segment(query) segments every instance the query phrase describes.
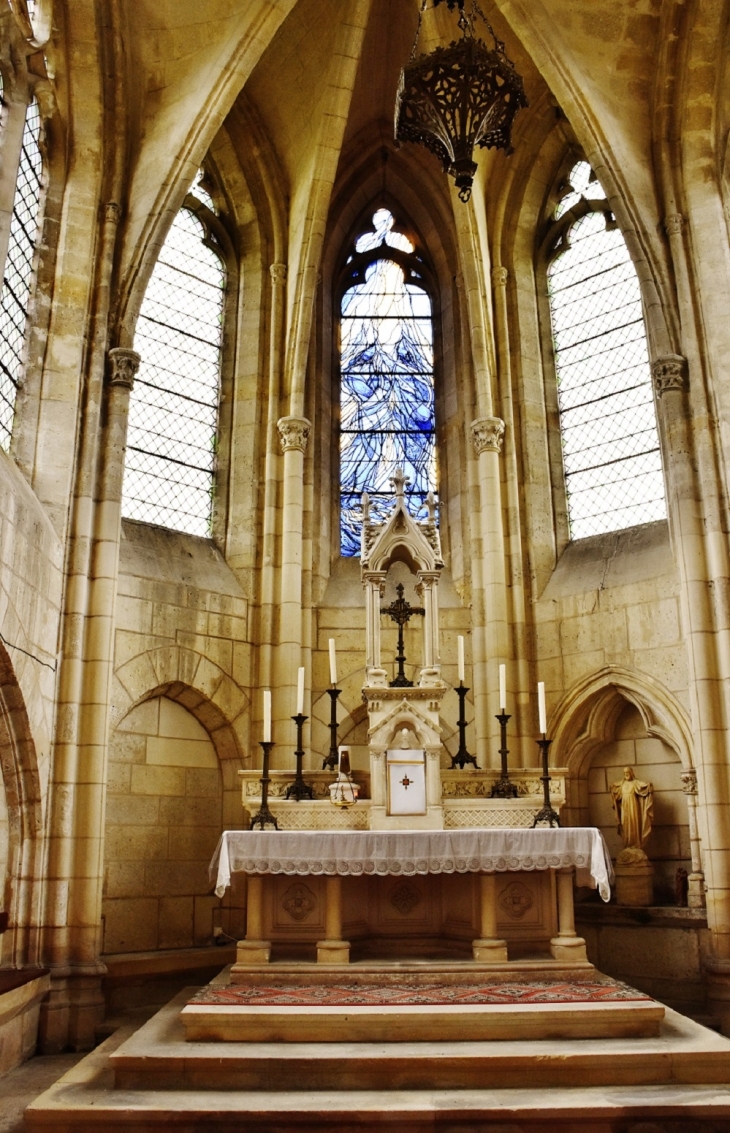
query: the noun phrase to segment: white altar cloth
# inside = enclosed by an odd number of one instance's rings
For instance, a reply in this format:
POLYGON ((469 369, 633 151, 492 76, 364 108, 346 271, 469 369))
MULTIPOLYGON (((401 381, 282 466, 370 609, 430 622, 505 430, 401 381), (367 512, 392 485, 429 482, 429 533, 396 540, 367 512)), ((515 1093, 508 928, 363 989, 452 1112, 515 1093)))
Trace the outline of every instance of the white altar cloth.
POLYGON ((488 828, 429 831, 275 831, 224 831, 209 867, 217 896, 222 897, 233 873, 342 876, 420 874, 522 871, 575 868, 577 884, 597 888, 604 901, 610 900, 610 885, 614 875, 606 843, 597 828, 541 828, 530 829, 488 828))

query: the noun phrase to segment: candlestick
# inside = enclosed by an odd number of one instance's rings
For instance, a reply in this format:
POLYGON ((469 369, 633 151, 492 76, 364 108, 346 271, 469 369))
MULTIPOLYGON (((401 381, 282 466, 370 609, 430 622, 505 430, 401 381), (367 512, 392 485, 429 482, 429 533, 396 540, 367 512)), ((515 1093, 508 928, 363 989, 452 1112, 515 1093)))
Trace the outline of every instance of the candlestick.
MULTIPOLYGON (((313 801, 314 797, 313 788, 303 780, 302 763, 304 753, 302 736, 303 732, 303 726, 308 717, 300 712, 293 717, 297 730, 297 747, 295 751, 296 763, 296 772, 294 782, 290 784, 285 793, 286 800, 292 798, 297 802, 306 797, 313 801)), ((305 671, 300 668, 300 675, 305 671)))
POLYGON ((326 769, 335 770, 338 766, 337 719, 337 699, 342 691, 334 687, 327 690, 331 699, 330 742, 329 754, 323 760, 322 770, 326 769))
POLYGON ((507 746, 506 729, 511 716, 502 712, 495 717, 500 722, 501 738, 500 754, 501 758, 501 776, 493 785, 490 792, 490 797, 503 798, 518 798, 518 790, 515 784, 509 778, 507 758, 509 753, 507 746))
POLYGON ((263 743, 271 743, 271 694, 270 690, 263 690, 263 743))
POLYGON ((465 697, 470 689, 461 683, 455 690, 459 699, 459 717, 458 721, 459 735, 459 747, 457 753, 453 756, 451 765, 452 769, 457 765, 463 770, 466 763, 470 763, 476 768, 478 768, 476 758, 469 753, 466 746, 465 733, 466 728, 465 707, 465 697))
POLYGON ((538 692, 539 730, 544 737, 547 731, 546 713, 545 690, 544 682, 538 682, 537 688, 538 692))
POLYGON ((457 636, 457 643, 458 667, 458 680, 463 684, 465 680, 465 667, 464 644, 464 636, 457 636))
POLYGON ((547 822, 550 827, 556 826, 560 827, 560 821, 559 816, 552 807, 550 799, 550 779, 548 764, 548 753, 552 741, 544 737, 536 742, 542 753, 542 778, 544 798, 542 809, 535 815, 532 825, 533 829, 540 822, 547 822))
POLYGON ((506 664, 499 664, 499 702, 500 712, 504 713, 506 709, 506 664))
POLYGON ((303 666, 298 669, 297 693, 296 710, 296 715, 301 715, 304 710, 304 686, 305 670, 303 666))
POLYGON ((270 824, 277 830, 279 829, 277 821, 269 809, 268 804, 269 770, 269 762, 270 750, 274 745, 269 741, 262 741, 261 746, 263 750, 263 771, 261 780, 262 792, 262 800, 260 810, 251 818, 251 830, 259 825, 262 831, 270 824))
POLYGON ((330 676, 331 684, 333 688, 337 685, 336 647, 335 646, 335 639, 329 639, 329 658, 330 676))

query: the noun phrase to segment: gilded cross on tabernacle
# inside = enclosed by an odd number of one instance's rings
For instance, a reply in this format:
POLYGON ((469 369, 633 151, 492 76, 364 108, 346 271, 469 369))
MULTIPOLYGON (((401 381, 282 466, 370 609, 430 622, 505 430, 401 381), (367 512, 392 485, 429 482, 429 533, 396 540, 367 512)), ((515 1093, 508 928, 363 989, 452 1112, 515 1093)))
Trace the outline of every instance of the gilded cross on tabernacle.
POLYGON ((403 788, 407 790, 408 786, 412 784, 413 780, 412 782, 409 778, 408 779, 407 772, 403 780, 401 780, 401 784, 405 787, 403 788))

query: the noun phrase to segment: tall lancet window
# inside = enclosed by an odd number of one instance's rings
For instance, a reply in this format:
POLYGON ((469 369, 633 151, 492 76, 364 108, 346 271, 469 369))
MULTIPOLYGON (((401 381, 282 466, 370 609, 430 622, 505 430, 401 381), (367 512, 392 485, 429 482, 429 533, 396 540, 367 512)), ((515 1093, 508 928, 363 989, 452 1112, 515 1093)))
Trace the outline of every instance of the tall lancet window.
POLYGON ((417 515, 430 492, 436 492, 433 323, 431 302, 426 287, 427 268, 410 238, 396 231, 393 215, 382 207, 372 217, 372 227, 360 235, 345 267, 340 326, 340 463, 341 555, 359 555, 362 518, 362 494, 368 492, 374 519, 384 515, 393 496, 390 480, 400 466, 410 482, 407 488, 408 507, 417 515))
POLYGON ((576 539, 665 518, 665 493, 639 282, 624 239, 607 202, 605 193, 586 161, 578 161, 570 172, 568 190, 556 209, 550 240, 552 259, 548 268, 548 286, 557 378, 561 436, 571 538, 576 539))
POLYGON ((185 204, 173 222, 149 282, 137 324, 134 347, 142 359, 131 397, 122 508, 126 517, 200 536, 210 535, 215 469, 220 391, 220 368, 226 271, 210 221, 215 219, 213 202, 198 174, 185 204))
MULTIPOLYGON (((39 229, 43 162, 40 143, 41 135, 41 120, 38 102, 33 97, 27 107, 18 164, 18 168, 0 300, 0 445, 8 450, 13 426, 16 397, 23 367, 26 333, 32 288, 35 253, 39 229)), ((3 152, 3 160, 10 164, 19 157, 3 152)))

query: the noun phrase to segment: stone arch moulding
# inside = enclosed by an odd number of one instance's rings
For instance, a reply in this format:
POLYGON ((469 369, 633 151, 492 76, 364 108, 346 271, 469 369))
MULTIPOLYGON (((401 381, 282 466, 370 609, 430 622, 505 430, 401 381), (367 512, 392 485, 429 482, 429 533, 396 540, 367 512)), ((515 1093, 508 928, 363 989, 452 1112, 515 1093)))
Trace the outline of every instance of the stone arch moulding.
POLYGON ((38 962, 38 956, 32 952, 33 926, 38 923, 40 902, 42 838, 42 805, 37 755, 25 702, 10 657, 4 647, 0 644, 0 768, 6 795, 8 815, 8 889, 2 896, 3 906, 8 913, 10 926, 3 939, 2 958, 4 964, 20 967, 38 962))
POLYGON ((215 663, 203 655, 181 646, 166 646, 140 653, 115 670, 116 684, 113 700, 113 725, 117 723, 133 708, 144 701, 163 696, 176 700, 195 716, 208 733, 221 760, 234 759, 244 766, 249 719, 250 699, 239 685, 215 663))
POLYGON ((665 686, 648 675, 619 666, 610 665, 588 676, 573 686, 558 705, 548 723, 553 739, 553 763, 568 767, 572 776, 581 776, 594 751, 609 736, 611 726, 627 701, 639 711, 648 735, 661 739, 675 752, 685 771, 693 768, 691 729, 688 713, 665 686))

